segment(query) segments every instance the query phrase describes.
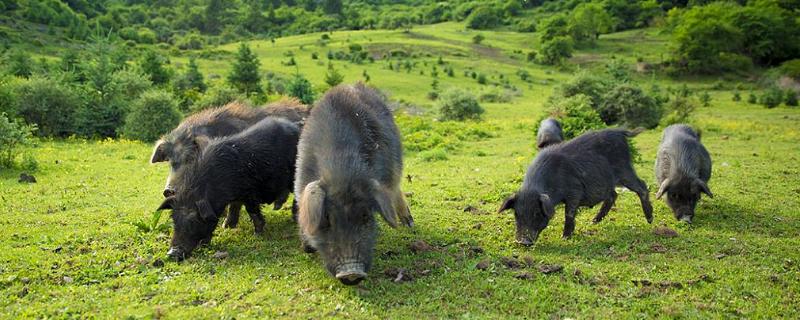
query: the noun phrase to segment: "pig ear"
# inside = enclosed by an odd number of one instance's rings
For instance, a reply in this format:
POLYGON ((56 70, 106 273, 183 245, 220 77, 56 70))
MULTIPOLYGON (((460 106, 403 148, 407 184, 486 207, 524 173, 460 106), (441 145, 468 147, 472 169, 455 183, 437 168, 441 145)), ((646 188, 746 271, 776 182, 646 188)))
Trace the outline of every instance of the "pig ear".
POLYGON ((310 235, 314 234, 322 227, 325 222, 324 203, 325 195, 325 191, 321 188, 319 180, 309 183, 305 188, 302 197, 299 202, 298 221, 300 227, 303 234, 310 235))
POLYGON ((174 196, 170 196, 170 197, 165 198, 162 203, 158 208, 157 211, 171 209, 169 210, 174 209, 175 198, 174 196))
POLYGON ((199 216, 204 220, 210 222, 217 221, 218 219, 212 208, 210 204, 207 200, 204 199, 197 201, 196 200, 195 204, 198 210, 199 216))
POLYGON ((396 228, 398 224, 397 221, 397 213, 394 207, 391 199, 392 199, 390 190, 382 186, 377 180, 373 179, 372 183, 374 199, 382 216, 389 226, 396 228))
POLYGON ((150 163, 154 163, 163 162, 168 160, 168 158, 166 150, 167 146, 165 141, 163 140, 159 140, 156 144, 152 155, 150 161, 150 163))
POLYGON ((201 135, 194 137, 194 142, 197 147, 198 147, 198 150, 204 150, 208 145, 210 140, 208 136, 201 135))
POLYGON ((706 194, 711 198, 713 198, 714 197, 707 184, 703 181, 699 179, 697 179, 696 178, 695 183, 700 190, 702 192, 706 194))
POLYGON ((501 206, 498 210, 497 212, 499 213, 509 209, 513 209, 515 205, 515 203, 517 199, 517 194, 515 193, 510 196, 506 198, 501 206))
POLYGON ((657 190, 656 197, 657 199, 661 199, 661 198, 665 192, 668 192, 670 181, 670 179, 665 179, 660 186, 658 192, 657 190))
POLYGON ((555 209, 553 204, 550 198, 547 194, 541 194, 539 198, 541 205, 543 211, 547 217, 553 217, 555 213, 555 209))

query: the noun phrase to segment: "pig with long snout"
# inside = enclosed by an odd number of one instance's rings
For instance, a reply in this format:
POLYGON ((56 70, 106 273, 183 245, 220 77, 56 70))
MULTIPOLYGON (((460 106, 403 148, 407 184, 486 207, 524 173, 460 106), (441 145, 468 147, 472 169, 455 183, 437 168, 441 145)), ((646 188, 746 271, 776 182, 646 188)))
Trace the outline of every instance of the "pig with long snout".
POLYGON ((713 199, 713 195, 708 186, 708 182, 711 175, 712 163, 709 153, 700 141, 700 135, 687 125, 677 124, 665 128, 659 147, 655 164, 655 172, 659 189, 656 196, 659 200, 665 193, 667 195, 666 202, 678 220, 691 223, 695 213, 695 209, 702 192, 713 199))
POLYGON ((313 108, 306 122, 299 142, 295 186, 295 193, 299 204, 298 217, 301 240, 307 252, 318 251, 328 272, 346 285, 354 285, 365 279, 371 266, 378 230, 374 213, 378 212, 390 227, 400 224, 413 227, 413 220, 400 187, 402 172, 402 149, 400 137, 391 112, 387 107, 384 99, 378 92, 359 83, 355 85, 341 85, 330 90, 313 108))
MULTIPOLYGON (((163 137, 157 142, 150 160, 150 163, 169 162, 170 170, 163 192, 165 198, 175 194, 176 184, 175 178, 184 168, 193 164, 199 156, 210 139, 233 135, 242 131, 269 116, 283 118, 301 127, 308 114, 308 108, 295 99, 283 99, 258 108, 254 108, 239 102, 233 102, 221 107, 208 109, 189 116, 177 127, 163 137)), ((234 228, 238 225, 239 215, 242 204, 232 203, 224 226, 228 228, 234 228)))
POLYGON ((257 233, 263 232, 265 220, 260 210, 260 204, 284 203, 292 190, 297 147, 301 130, 294 124, 282 118, 267 117, 244 131, 237 134, 209 141, 197 158, 176 176, 177 186, 175 193, 164 200, 158 210, 171 209, 174 228, 173 237, 168 255, 177 260, 182 260, 192 252, 198 245, 209 242, 225 207, 233 203, 243 203, 253 223, 257 233))
POLYGON ((592 207, 602 202, 602 206, 594 218, 594 223, 601 222, 617 200, 616 186, 623 186, 636 193, 640 200, 647 223, 652 223, 652 209, 646 184, 635 174, 627 139, 639 133, 622 129, 606 129, 586 133, 569 141, 547 147, 540 152, 529 167, 520 190, 507 198, 501 206, 499 212, 513 208, 516 222, 516 241, 524 245, 532 245, 554 216, 556 206, 561 203, 565 203, 565 223, 563 233, 564 238, 570 237, 575 230, 575 217, 579 207, 592 207))

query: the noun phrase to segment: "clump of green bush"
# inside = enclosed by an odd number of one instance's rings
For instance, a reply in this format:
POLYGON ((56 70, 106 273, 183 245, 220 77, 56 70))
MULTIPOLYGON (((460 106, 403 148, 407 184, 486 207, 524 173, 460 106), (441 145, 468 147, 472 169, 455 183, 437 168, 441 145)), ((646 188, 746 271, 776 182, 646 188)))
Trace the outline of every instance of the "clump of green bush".
POLYGON ((125 124, 122 129, 123 136, 127 138, 148 142, 152 142, 178 125, 182 117, 178 109, 178 104, 171 94, 165 91, 157 89, 153 89, 142 94, 142 96, 133 103, 131 110, 126 119, 125 124))
POLYGON ((441 94, 437 103, 440 114, 442 120, 454 120, 458 121, 471 120, 479 120, 485 111, 480 105, 477 99, 470 93, 465 90, 457 88, 451 88, 441 94))
MULTIPOLYGON (((36 125, 27 125, 19 120, 13 120, 4 112, 0 114, 0 167, 9 168, 13 166, 15 162, 15 158, 19 155, 19 147, 23 146, 30 145, 32 141, 32 136, 36 129, 36 125)), ((23 159, 23 167, 26 169, 35 169, 36 160, 29 156, 23 159)))
POLYGON ((601 129, 607 127, 598 113, 592 106, 591 98, 583 94, 577 94, 569 97, 560 97, 558 96, 552 97, 548 100, 546 112, 535 124, 534 132, 538 131, 538 127, 541 121, 545 118, 551 117, 556 119, 561 123, 564 136, 565 139, 571 139, 591 130, 601 129))
POLYGON ((643 92, 640 88, 627 84, 622 84, 616 86, 603 96, 603 102, 598 109, 601 117, 606 124, 622 124, 631 127, 637 127, 654 128, 658 125, 663 113, 663 109, 657 101, 643 92))
POLYGON ((437 149, 442 149, 446 151, 456 150, 461 147, 463 142, 468 141, 479 141, 493 136, 491 133, 492 128, 487 128, 487 125, 478 123, 438 122, 428 119, 420 117, 403 115, 399 115, 396 119, 402 135, 404 149, 413 152, 419 152, 437 149))

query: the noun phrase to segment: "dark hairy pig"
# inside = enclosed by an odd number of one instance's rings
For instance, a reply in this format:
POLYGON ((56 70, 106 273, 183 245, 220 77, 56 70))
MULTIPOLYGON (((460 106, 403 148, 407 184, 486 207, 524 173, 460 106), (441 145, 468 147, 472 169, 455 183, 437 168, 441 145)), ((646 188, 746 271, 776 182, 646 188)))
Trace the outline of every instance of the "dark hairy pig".
POLYGON ((214 230, 227 205, 234 203, 240 203, 244 205, 254 225, 256 233, 263 233, 265 221, 260 209, 260 204, 275 204, 284 202, 292 190, 298 141, 301 132, 296 124, 280 118, 268 117, 255 124, 246 130, 234 135, 210 140, 196 160, 178 174, 176 178, 178 184, 174 194, 165 199, 158 210, 171 209, 174 226, 173 237, 168 255, 174 259, 181 260, 192 252, 198 245, 210 242, 214 230))
POLYGON ((646 185, 636 174, 633 168, 627 139, 639 133, 622 129, 606 129, 586 133, 570 141, 551 146, 540 151, 528 169, 521 188, 514 194, 506 199, 498 211, 514 209, 516 225, 516 241, 524 245, 532 245, 555 214, 555 207, 560 203, 565 203, 565 224, 563 232, 563 238, 570 237, 574 231, 576 213, 579 207, 592 207, 602 202, 602 206, 594 219, 594 223, 600 222, 613 206, 617 196, 615 186, 623 186, 635 192, 640 199, 644 214, 648 223, 652 223, 652 210, 646 185))
POLYGON ((413 220, 400 187, 402 172, 402 149, 400 137, 391 112, 387 107, 384 99, 378 92, 359 83, 355 85, 341 85, 332 89, 316 104, 307 120, 299 143, 294 195, 298 198, 299 211, 298 218, 301 240, 307 252, 318 251, 328 272, 347 285, 354 285, 364 279, 371 266, 373 251, 377 236, 377 225, 373 214, 378 211, 389 226, 396 227, 399 221, 406 226, 413 226, 413 220))
POLYGON ((713 199, 713 195, 708 186, 708 182, 711 176, 712 163, 709 153, 700 141, 700 136, 691 127, 681 124, 668 126, 664 131, 657 155, 655 166, 655 173, 659 189, 656 195, 658 200, 667 193, 666 203, 673 212, 676 219, 686 222, 691 223, 695 213, 695 208, 703 192, 713 199))

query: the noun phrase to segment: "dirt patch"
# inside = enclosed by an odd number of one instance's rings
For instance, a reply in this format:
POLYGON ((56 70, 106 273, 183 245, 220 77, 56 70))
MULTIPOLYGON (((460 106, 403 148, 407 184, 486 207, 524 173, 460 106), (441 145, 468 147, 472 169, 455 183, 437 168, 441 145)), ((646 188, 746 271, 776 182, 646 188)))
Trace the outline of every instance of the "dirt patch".
POLYGON ((426 242, 423 240, 417 240, 413 242, 412 242, 409 247, 410 249, 413 253, 417 253, 433 251, 434 247, 430 245, 426 242))
POLYGON ((653 233, 658 236, 667 238, 676 237, 678 236, 678 232, 670 228, 663 226, 659 226, 654 229, 653 233))
POLYGON ((470 205, 468 205, 462 209, 463 212, 472 213, 472 214, 481 215, 489 214, 490 213, 477 207, 470 205))
POLYGON ((414 277, 409 274, 408 270, 401 268, 388 268, 384 270, 384 275, 385 275, 394 282, 396 283, 413 281, 414 277))
POLYGON ((37 183, 37 181, 35 177, 26 173, 21 173, 18 180, 19 183, 37 183))
POLYGON ((489 268, 490 264, 491 263, 487 260, 483 260, 479 262, 478 262, 475 267, 479 270, 486 270, 489 268))
POLYGON ((656 253, 663 253, 667 252, 667 248, 662 245, 658 243, 655 243, 651 245, 651 250, 656 253))
POLYGON ((550 274, 560 272, 563 270, 563 266, 555 264, 549 265, 550 264, 546 264, 538 267, 538 270, 542 273, 546 274, 550 274))

